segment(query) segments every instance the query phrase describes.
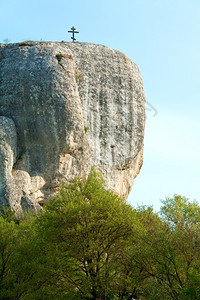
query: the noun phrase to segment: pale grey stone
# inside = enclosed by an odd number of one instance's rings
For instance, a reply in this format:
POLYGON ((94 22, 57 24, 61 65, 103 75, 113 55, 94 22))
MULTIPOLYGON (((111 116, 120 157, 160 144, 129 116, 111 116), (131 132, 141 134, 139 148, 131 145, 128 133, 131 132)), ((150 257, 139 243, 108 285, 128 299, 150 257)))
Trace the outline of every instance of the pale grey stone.
POLYGON ((145 114, 145 99, 143 85, 139 69, 130 59, 120 52, 101 45, 82 43, 25 42, 20 44, 0 45, 0 113, 1 117, 0 124, 0 157, 1 161, 0 172, 0 203, 8 202, 15 210, 26 209, 34 209, 54 195, 58 189, 62 181, 70 182, 74 177, 87 175, 92 165, 102 173, 107 182, 108 187, 126 198, 139 171, 142 164, 145 114))

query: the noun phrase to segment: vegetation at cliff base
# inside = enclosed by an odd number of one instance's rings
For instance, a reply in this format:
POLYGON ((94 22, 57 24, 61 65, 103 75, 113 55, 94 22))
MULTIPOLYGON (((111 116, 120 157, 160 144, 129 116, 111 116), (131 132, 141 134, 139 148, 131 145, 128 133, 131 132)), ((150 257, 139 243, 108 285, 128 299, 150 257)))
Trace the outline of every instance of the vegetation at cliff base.
POLYGON ((0 299, 16 299, 39 300, 52 299, 61 300, 96 299, 114 300, 147 299, 151 300, 186 299, 200 299, 200 206, 195 202, 191 202, 184 197, 178 195, 164 200, 160 214, 155 213, 151 207, 143 207, 133 208, 116 195, 104 188, 104 184, 101 177, 96 171, 92 170, 88 177, 84 179, 75 179, 72 184, 68 185, 63 184, 57 196, 37 214, 29 213, 17 220, 9 209, 0 218, 0 299))

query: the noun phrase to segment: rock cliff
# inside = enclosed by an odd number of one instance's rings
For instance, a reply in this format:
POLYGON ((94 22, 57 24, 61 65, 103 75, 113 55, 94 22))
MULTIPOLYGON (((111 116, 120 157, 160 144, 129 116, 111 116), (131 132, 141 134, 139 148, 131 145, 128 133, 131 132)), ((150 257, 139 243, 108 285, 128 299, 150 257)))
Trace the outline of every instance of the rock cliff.
POLYGON ((145 113, 145 99, 142 81, 138 67, 127 57, 120 52, 101 45, 82 43, 25 42, 16 44, 4 45, 0 44, 0 203, 11 205, 15 210, 36 209, 56 193, 62 181, 70 182, 74 177, 87 175, 92 165, 99 170, 107 182, 108 187, 126 198, 141 167, 143 158, 143 148, 145 113))

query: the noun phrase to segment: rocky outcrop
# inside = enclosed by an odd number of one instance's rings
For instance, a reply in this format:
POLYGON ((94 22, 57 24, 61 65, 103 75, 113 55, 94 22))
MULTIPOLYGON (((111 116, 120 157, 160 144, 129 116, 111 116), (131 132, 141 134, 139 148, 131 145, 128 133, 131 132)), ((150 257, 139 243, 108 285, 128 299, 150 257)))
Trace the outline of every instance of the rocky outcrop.
POLYGON ((127 197, 133 184, 133 180, 138 173, 142 164, 145 111, 145 99, 142 81, 138 67, 128 58, 120 52, 103 46, 83 43, 45 43, 25 42, 20 44, 0 45, 0 168, 0 202, 11 205, 15 210, 26 209, 36 209, 55 194, 62 181, 69 182, 75 177, 87 175, 92 165, 100 171, 107 182, 108 187, 123 196, 127 197))

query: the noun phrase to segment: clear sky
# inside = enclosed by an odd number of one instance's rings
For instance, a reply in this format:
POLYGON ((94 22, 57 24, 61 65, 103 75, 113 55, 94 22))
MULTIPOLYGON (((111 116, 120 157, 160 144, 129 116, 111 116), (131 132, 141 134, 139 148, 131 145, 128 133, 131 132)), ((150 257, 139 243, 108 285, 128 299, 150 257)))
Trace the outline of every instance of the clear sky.
POLYGON ((0 0, 0 43, 7 37, 12 43, 27 40, 59 41, 64 40, 70 41, 70 36, 67 32, 73 24, 80 32, 77 39, 81 42, 88 42, 106 45, 123 52, 133 60, 140 68, 145 88, 146 98, 148 102, 145 141, 144 161, 142 169, 135 181, 133 188, 128 200, 132 205, 139 204, 153 205, 155 210, 159 210, 160 200, 175 193, 200 201, 199 187, 200 183, 200 123, 199 119, 200 107, 200 0, 76 0, 30 0, 0 0), (158 113, 154 117, 154 111, 150 105, 152 105, 158 113))

